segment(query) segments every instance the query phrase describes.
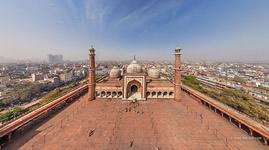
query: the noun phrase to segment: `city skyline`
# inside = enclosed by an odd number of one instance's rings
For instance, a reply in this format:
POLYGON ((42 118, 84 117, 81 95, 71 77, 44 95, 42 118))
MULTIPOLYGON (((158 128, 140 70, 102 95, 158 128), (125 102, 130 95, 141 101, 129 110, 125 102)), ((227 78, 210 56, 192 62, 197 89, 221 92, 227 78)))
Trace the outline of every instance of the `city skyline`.
POLYGON ((265 40, 269 39, 268 21, 269 13, 267 9, 269 2, 264 0, 259 2, 249 1, 227 1, 223 2, 207 1, 128 1, 113 1, 113 3, 108 1, 83 1, 77 2, 70 0, 60 2, 51 0, 49 1, 20 1, 12 2, 6 1, 1 3, 0 8, 0 14, 6 14, 0 17, 2 23, 0 26, 0 56, 20 60, 32 59, 45 60, 48 53, 65 55, 66 60, 86 60, 88 55, 88 50, 92 44, 95 47, 97 55, 96 60, 132 60, 134 53, 138 60, 169 60, 173 59, 174 48, 178 45, 182 48, 183 60, 235 61, 268 61, 269 50, 269 43, 265 40))

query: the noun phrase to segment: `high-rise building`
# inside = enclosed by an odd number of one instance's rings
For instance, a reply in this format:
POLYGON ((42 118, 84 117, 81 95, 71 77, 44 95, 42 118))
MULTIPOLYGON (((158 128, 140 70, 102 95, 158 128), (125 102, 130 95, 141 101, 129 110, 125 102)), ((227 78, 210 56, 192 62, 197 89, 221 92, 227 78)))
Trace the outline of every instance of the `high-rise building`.
POLYGON ((63 61, 63 55, 54 55, 50 54, 49 53, 48 58, 49 63, 62 63, 63 61))

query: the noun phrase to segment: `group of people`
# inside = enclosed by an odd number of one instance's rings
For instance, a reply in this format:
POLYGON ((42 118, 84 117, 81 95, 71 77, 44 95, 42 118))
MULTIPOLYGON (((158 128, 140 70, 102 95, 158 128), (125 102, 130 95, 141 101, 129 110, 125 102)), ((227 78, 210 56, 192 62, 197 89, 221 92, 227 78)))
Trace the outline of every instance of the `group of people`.
MULTIPOLYGON (((126 108, 125 107, 125 112, 131 112, 132 110, 132 108, 130 107, 126 108)), ((133 112, 140 113, 140 111, 133 110, 135 111, 133 112)), ((144 114, 143 110, 142 112, 141 110, 141 114, 144 114)), ((136 108, 134 107, 133 107, 134 109, 136 108)), ((151 113, 152 115, 152 112, 151 113)))
POLYGON ((131 112, 131 108, 129 107, 130 108, 125 108, 125 112, 129 112, 127 111, 131 112))
MULTIPOLYGON (((132 104, 137 103, 133 106, 134 112, 139 113, 140 113, 140 111, 136 111, 135 108, 139 106, 139 103, 135 102, 137 101, 132 101, 131 105, 132 104)), ((125 110, 125 112, 131 112, 132 111, 132 107, 126 107, 125 110)), ((141 114, 144 114, 143 110, 142 112, 141 110, 141 114)), ((153 114, 153 112, 150 112, 150 114, 153 114)))
MULTIPOLYGON (((134 109, 139 106, 139 103, 135 100, 134 100, 130 103, 128 104, 131 105, 135 104, 133 107, 133 109, 134 109)), ((132 108, 132 107, 128 107, 128 109, 126 106, 125 111, 126 112, 131 112, 132 108)), ((135 111, 136 113, 136 110, 135 111)))

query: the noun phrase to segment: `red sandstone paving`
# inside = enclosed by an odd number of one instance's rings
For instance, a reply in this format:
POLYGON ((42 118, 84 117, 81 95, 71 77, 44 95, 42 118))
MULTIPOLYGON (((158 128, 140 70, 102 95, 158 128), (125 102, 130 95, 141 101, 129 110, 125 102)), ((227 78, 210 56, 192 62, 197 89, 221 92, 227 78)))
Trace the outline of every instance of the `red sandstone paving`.
POLYGON ((210 110, 199 104, 183 93, 183 101, 178 103, 171 100, 162 100, 158 99, 141 102, 139 106, 134 109, 134 104, 125 101, 117 100, 100 99, 91 102, 87 102, 87 96, 83 96, 79 101, 74 103, 41 126, 35 130, 31 130, 19 138, 15 139, 11 144, 5 147, 7 149, 46 149, 50 150, 57 149, 75 150, 73 149, 108 150, 155 150, 158 146, 162 149, 175 150, 198 149, 240 149, 260 150, 266 148, 258 142, 254 140, 232 140, 233 137, 248 137, 247 133, 240 130, 236 127, 232 125, 210 110), (132 107, 131 112, 125 112, 126 107, 132 107), (89 130, 95 130, 93 135, 89 137, 89 130), (204 119, 201 121, 199 114, 203 113, 204 119), (228 148, 226 144, 225 138, 228 138, 228 148), (31 138, 27 142, 22 139, 31 138), (131 141, 133 141, 133 146, 129 147, 131 141), (141 114, 142 110, 145 113, 141 114), (61 119, 62 121, 62 129, 61 126, 61 119))

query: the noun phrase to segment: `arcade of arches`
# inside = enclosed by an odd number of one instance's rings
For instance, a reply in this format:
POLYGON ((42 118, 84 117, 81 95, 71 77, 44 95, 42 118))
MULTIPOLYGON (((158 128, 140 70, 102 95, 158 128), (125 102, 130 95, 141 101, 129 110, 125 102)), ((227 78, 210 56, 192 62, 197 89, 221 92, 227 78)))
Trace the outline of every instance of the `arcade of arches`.
MULTIPOLYGON (((174 92, 172 91, 147 91, 146 94, 146 98, 174 98, 174 92)), ((96 98, 122 98, 122 91, 96 91, 96 98)))

